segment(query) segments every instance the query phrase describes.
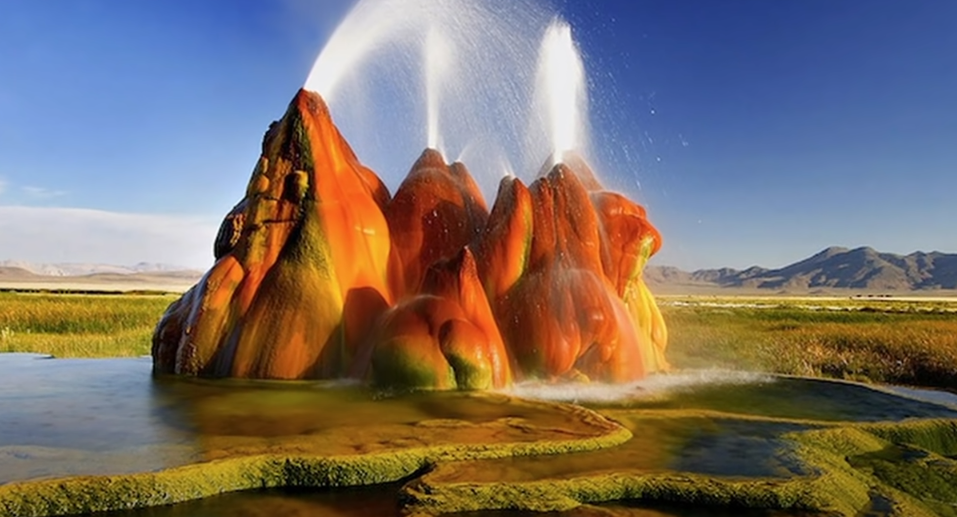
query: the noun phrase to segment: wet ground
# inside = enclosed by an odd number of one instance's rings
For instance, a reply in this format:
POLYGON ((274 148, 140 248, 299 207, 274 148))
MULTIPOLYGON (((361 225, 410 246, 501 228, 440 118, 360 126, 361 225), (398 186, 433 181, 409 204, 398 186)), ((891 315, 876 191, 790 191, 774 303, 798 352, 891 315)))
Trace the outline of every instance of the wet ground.
POLYGON ((285 382, 151 378, 151 359, 52 359, 23 354, 0 354, 0 483, 83 474, 120 474, 160 470, 199 462, 258 453, 278 453, 294 448, 297 452, 320 455, 373 453, 410 447, 490 441, 522 442, 606 433, 606 429, 582 421, 578 415, 555 409, 555 404, 524 403, 503 395, 447 392, 396 394, 380 393, 349 383, 285 382))
MULTIPOLYGON (((494 494, 497 486, 568 486, 616 476, 675 478, 676 473, 729 483, 785 483, 818 477, 822 472, 800 456, 794 434, 847 424, 957 418, 949 395, 906 388, 875 389, 857 384, 795 378, 731 374, 679 375, 627 387, 521 387, 515 392, 554 400, 550 402, 527 401, 504 394, 422 393, 380 393, 349 383, 281 382, 152 378, 150 359, 62 360, 24 354, 0 354, 0 489, 80 475, 118 475, 167 471, 183 466, 262 455, 315 458, 330 457, 360 458, 411 450, 436 451, 420 470, 397 471, 395 483, 355 488, 274 489, 236 492, 171 505, 102 514, 127 517, 178 517, 190 515, 395 515, 426 486, 422 509, 439 511, 467 486, 494 494), (501 444, 536 446, 552 443, 577 445, 561 448, 566 454, 516 452, 485 454, 501 444), (624 427, 633 437, 617 439, 624 427), (455 456, 467 445, 473 453, 455 456)), ((732 506, 669 504, 647 500, 615 502, 587 501, 585 505, 545 514, 500 510, 493 515, 630 516, 640 517, 803 516, 821 515, 812 511, 746 509, 732 506)), ((870 515, 893 515, 893 505, 871 505, 870 515)), ((860 456, 869 470, 876 460, 860 456)), ((492 515, 486 511, 459 515, 492 515)))

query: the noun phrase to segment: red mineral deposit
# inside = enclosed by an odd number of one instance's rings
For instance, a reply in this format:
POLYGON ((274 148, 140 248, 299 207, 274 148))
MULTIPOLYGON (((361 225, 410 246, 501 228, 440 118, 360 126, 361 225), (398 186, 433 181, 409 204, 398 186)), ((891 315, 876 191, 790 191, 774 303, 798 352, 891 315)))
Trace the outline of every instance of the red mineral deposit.
POLYGON ((388 205, 386 215, 392 240, 393 251, 400 265, 394 275, 393 291, 399 295, 415 292, 428 268, 437 261, 451 259, 465 246, 474 240, 484 227, 488 216, 486 205, 477 185, 462 163, 447 165, 438 151, 427 149, 416 162, 388 205))
POLYGON ((388 311, 381 319, 367 342, 363 360, 358 363, 356 373, 380 385, 419 388, 460 389, 484 389, 506 387, 512 378, 508 355, 480 281, 474 257, 468 247, 464 247, 451 259, 434 263, 425 274, 419 293, 406 299, 388 311))
POLYGON ((227 215, 214 244, 216 263, 197 285, 170 306, 153 335, 154 373, 282 379, 357 377, 380 386, 437 389, 496 389, 522 379, 567 379, 623 382, 668 369, 664 356, 667 335, 662 317, 642 278, 642 269, 662 243, 643 208, 621 195, 604 190, 581 157, 567 156, 527 187, 517 178, 503 178, 490 214, 475 182, 462 163, 447 164, 439 152, 426 149, 392 198, 380 178, 360 163, 333 123, 321 97, 301 89, 281 120, 270 126, 244 199, 227 215))
POLYGON ((340 376, 352 359, 354 348, 380 312, 393 303, 387 276, 390 250, 389 231, 382 209, 390 201, 386 188, 373 172, 361 165, 330 119, 327 107, 318 95, 301 89, 280 121, 272 125, 265 136, 261 156, 250 181, 245 198, 225 222, 216 246, 219 259, 196 287, 172 305, 154 335, 155 372, 200 375, 292 379, 340 376))
MULTIPOLYGON (((597 209, 592 199, 612 199, 613 194, 598 190, 600 186, 585 164, 573 162, 576 170, 561 162, 527 188, 518 179, 508 178, 503 181, 482 242, 478 247, 488 295, 508 349, 514 356, 521 373, 537 377, 587 379, 615 382, 634 380, 667 367, 654 352, 656 343, 640 324, 655 325, 662 323, 657 311, 645 318, 645 310, 631 305, 634 300, 643 302, 640 263, 623 259, 639 243, 656 246, 658 235, 642 216, 629 221, 628 234, 618 227, 626 224, 597 209), (619 289, 618 270, 630 266, 628 277, 619 289), (629 300, 620 295, 633 290, 638 293, 629 300)), ((627 204, 615 207, 613 202, 602 202, 597 205, 614 214, 626 207, 638 207, 621 197, 627 204)))

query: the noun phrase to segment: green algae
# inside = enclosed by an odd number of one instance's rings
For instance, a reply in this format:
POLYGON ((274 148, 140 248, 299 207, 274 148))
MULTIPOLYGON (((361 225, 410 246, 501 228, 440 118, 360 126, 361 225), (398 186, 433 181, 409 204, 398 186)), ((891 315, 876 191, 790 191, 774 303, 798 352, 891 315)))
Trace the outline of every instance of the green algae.
MULTIPOLYGON (((833 408, 864 400, 863 408, 850 409, 867 422, 867 410, 900 418, 913 413, 920 415, 953 414, 947 409, 903 398, 894 399, 895 408, 882 408, 873 402, 890 394, 847 383, 830 383, 833 397, 843 388, 850 401, 832 401, 819 422, 809 418, 810 410, 794 412, 785 407, 772 412, 759 406, 758 415, 684 408, 659 402, 636 402, 631 409, 619 406, 601 411, 631 429, 636 437, 616 449, 524 461, 498 460, 444 464, 407 485, 403 492, 410 508, 425 515, 487 509, 565 512, 584 504, 623 500, 679 502, 704 507, 777 509, 817 515, 857 516, 862 515, 912 516, 955 515, 956 460, 945 457, 957 448, 957 421, 951 419, 909 420, 898 422, 863 423, 843 421, 833 408), (732 426, 766 424, 777 442, 789 444, 787 454, 797 466, 785 477, 764 474, 744 478, 733 470, 705 474, 689 472, 690 465, 675 470, 675 465, 630 462, 629 448, 642 449, 648 446, 647 435, 664 434, 673 442, 663 450, 680 450, 686 457, 689 444, 695 443, 692 428, 709 432, 728 424, 732 426), (530 466, 533 461, 552 462, 552 467, 541 469, 530 466), (805 419, 768 417, 770 412, 805 419), (504 461, 519 466, 510 468, 501 467, 504 461), (658 418, 668 425, 654 424, 658 418), (564 462, 566 468, 554 468, 564 462)), ((717 404, 719 408, 740 410, 740 406, 717 404)))
POLYGON ((899 445, 893 445, 875 453, 867 454, 849 458, 849 463, 857 469, 865 469, 882 482, 900 491, 915 497, 936 514, 942 516, 957 516, 957 462, 923 450, 899 445))
MULTIPOLYGON (((795 412, 785 400, 777 411, 769 398, 755 406, 725 401, 710 407, 686 393, 619 404, 594 410, 572 405, 525 401, 498 394, 413 393, 379 400, 366 390, 305 383, 170 381, 159 379, 150 386, 160 409, 182 433, 193 433, 199 453, 189 463, 149 472, 36 479, 0 484, 0 516, 62 515, 166 505, 237 491, 298 487, 344 487, 392 483, 405 513, 428 515, 463 511, 509 510, 567 512, 610 501, 679 503, 695 508, 760 509, 803 515, 950 516, 957 502, 957 422, 951 410, 853 384, 809 382, 789 379, 783 387, 833 399, 817 416, 813 406, 795 412)), ((750 387, 766 390, 771 382, 750 387)), ((779 385, 777 396, 788 397, 779 385)))
MULTIPOLYGON (((409 506, 424 515, 491 509, 537 511, 566 511, 582 504, 621 500, 680 502, 700 506, 801 510, 806 511, 833 510, 838 496, 828 492, 839 476, 818 473, 818 466, 802 468, 796 445, 783 453, 794 456, 787 468, 751 466, 753 476, 737 471, 747 462, 761 462, 765 455, 775 455, 778 442, 772 441, 742 460, 726 456, 716 457, 714 463, 706 464, 705 471, 724 460, 734 463, 722 471, 698 473, 676 468, 675 462, 699 434, 721 434, 723 426, 731 433, 746 431, 765 436, 783 436, 804 428, 804 424, 758 420, 736 420, 729 416, 716 417, 692 411, 658 412, 615 410, 605 412, 631 430, 635 438, 613 449, 549 457, 484 460, 442 464, 405 487, 404 496, 409 506), (751 429, 741 428, 742 422, 751 429)), ((867 502, 866 488, 861 499, 842 509, 841 515, 853 515, 854 510, 867 502)))
POLYGON ((848 458, 848 463, 857 469, 869 472, 883 483, 918 500, 937 515, 949 517, 957 515, 957 460, 951 457, 957 450, 957 421, 949 420, 910 421, 900 425, 873 425, 867 430, 888 442, 882 449, 863 453, 848 458))
POLYGON ((870 507, 873 499, 881 499, 889 507, 889 511, 873 514, 878 515, 916 517, 938 515, 909 494, 884 483, 873 475, 873 471, 854 461, 854 458, 880 451, 887 446, 887 442, 868 432, 866 425, 849 425, 827 429, 793 434, 792 438, 801 444, 800 454, 808 462, 817 466, 823 473, 816 481, 815 489, 830 501, 829 505, 837 514, 851 516, 859 514, 861 509, 870 507))
POLYGON ((330 488, 326 489, 299 489, 293 488, 267 489, 229 493, 172 505, 92 514, 88 517, 277 517, 303 517, 310 516, 333 517, 399 517, 397 494, 401 482, 371 486, 330 488))
POLYGON ((339 428, 338 433, 349 435, 342 443, 331 442, 329 433, 283 436, 279 442, 270 438, 206 435, 204 459, 198 463, 151 472, 122 475, 81 476, 61 479, 45 479, 0 485, 0 515, 19 516, 65 515, 169 504, 232 491, 279 487, 333 487, 378 484, 396 481, 428 468, 437 463, 521 455, 559 454, 618 445, 632 437, 629 431, 591 411, 579 407, 521 401, 493 395, 454 397, 460 406, 467 400, 489 400, 501 411, 521 413, 526 407, 541 415, 558 416, 554 419, 508 417, 474 422, 454 419, 422 421, 404 425, 363 426, 368 429, 361 441, 375 441, 376 432, 382 433, 372 452, 345 454, 317 454, 317 451, 346 451, 357 429, 351 426, 339 428), (568 422, 578 423, 568 429, 568 422))
POLYGON ((636 500, 681 502, 704 506, 731 506, 757 508, 783 508, 814 509, 822 506, 820 498, 802 482, 793 480, 741 480, 680 473, 666 473, 650 474, 613 472, 571 479, 476 484, 463 482, 438 485, 430 483, 426 476, 406 486, 403 495, 415 511, 425 514, 436 514, 487 509, 513 509, 535 511, 559 511, 572 509, 584 503, 632 499, 636 500))
POLYGON ((612 449, 604 449, 567 455, 511 458, 452 465, 447 469, 440 468, 428 475, 434 481, 445 475, 452 479, 466 478, 471 482, 525 482, 540 479, 568 479, 596 473, 621 472, 663 473, 675 472, 744 478, 787 478, 805 474, 807 470, 794 455, 794 447, 780 436, 808 426, 802 424, 756 420, 740 420, 724 417, 714 417, 690 412, 670 415, 648 414, 641 412, 614 412, 606 415, 620 423, 633 433, 632 439, 612 449))
POLYGON ((517 455, 559 454, 599 447, 609 447, 628 439, 627 431, 620 430, 606 435, 577 440, 447 446, 430 448, 414 448, 384 453, 348 456, 316 457, 289 455, 263 455, 212 461, 150 473, 109 476, 86 476, 0 485, 0 508, 5 516, 39 516, 76 514, 168 504, 211 496, 225 492, 263 488, 290 487, 338 487, 386 483, 399 480, 431 466, 438 461, 456 461, 517 455))
POLYGON ((903 424, 877 424, 865 427, 873 434, 894 443, 914 445, 944 456, 957 456, 957 420, 943 419, 924 420, 910 421, 903 424))
POLYGON ((398 386, 410 389, 428 389, 438 387, 445 389, 457 388, 455 371, 438 348, 429 348, 415 345, 419 337, 399 336, 391 337, 377 344, 371 365, 375 384, 386 389, 398 386))

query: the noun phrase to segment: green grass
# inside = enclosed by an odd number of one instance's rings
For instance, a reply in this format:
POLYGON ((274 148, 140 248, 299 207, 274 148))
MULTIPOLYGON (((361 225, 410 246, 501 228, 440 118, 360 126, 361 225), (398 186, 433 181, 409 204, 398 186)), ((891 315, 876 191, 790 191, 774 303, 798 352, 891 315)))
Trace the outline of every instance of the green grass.
MULTIPOLYGON (((952 312, 956 305, 945 306, 940 302, 845 301, 777 300, 773 301, 755 301, 760 307, 691 303, 685 304, 663 303, 662 311, 669 329, 668 358, 676 368, 726 367, 779 373, 951 388, 957 385, 957 313, 952 312)), ((738 299, 732 303, 751 302, 738 299)))
MULTIPOLYGON (((780 373, 926 386, 957 387, 957 302, 872 299, 766 299, 664 298, 661 307, 671 335, 667 355, 676 368, 724 367, 780 373)), ((149 355, 152 330, 175 295, 87 295, 0 293, 0 352, 31 352, 52 354, 57 357, 93 357, 149 355)))
POLYGON ((0 293, 0 352, 30 352, 51 354, 57 357, 101 357, 146 355, 150 353, 152 331, 168 305, 177 297, 173 295, 89 295, 0 293))
MULTIPOLYGON (((688 501, 704 505, 821 509, 840 515, 858 515, 875 493, 888 500, 900 515, 957 515, 957 428, 951 420, 911 420, 900 423, 827 425, 786 435, 798 445, 796 454, 819 472, 816 476, 781 479, 740 479, 671 472, 604 472, 579 478, 535 480, 515 483, 418 483, 406 485, 402 495, 414 508, 455 511, 468 509, 515 508, 525 504, 538 510, 570 508, 581 503, 633 498, 688 501)), ((783 373, 954 388, 957 380, 957 303, 833 300, 717 300, 700 298, 682 306, 666 298, 661 308, 670 330, 669 358, 676 368, 728 367, 783 373)), ((324 457, 304 455, 297 451, 229 458, 155 472, 120 476, 89 476, 0 486, 0 514, 61 514, 171 503, 241 489, 275 486, 333 486, 398 480, 442 460, 464 461, 479 458, 578 451, 619 444, 630 435, 623 429, 595 438, 531 442, 529 446, 512 445, 410 449, 388 454, 324 457)), ((148 355, 153 328, 175 295, 89 295, 0 293, 0 352, 41 352, 64 358, 148 355)))

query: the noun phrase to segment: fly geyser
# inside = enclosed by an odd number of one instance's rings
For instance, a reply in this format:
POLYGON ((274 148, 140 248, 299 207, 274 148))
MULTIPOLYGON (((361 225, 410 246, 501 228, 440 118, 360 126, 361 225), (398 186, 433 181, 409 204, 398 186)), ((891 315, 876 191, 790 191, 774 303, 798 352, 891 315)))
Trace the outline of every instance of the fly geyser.
MULTIPOLYGON (((641 206, 604 188, 585 161, 587 109, 584 67, 569 26, 558 18, 549 21, 537 51, 532 27, 545 13, 524 2, 500 11, 478 2, 362 0, 338 29, 282 118, 269 127, 244 197, 224 219, 213 248, 217 262, 198 284, 170 306, 153 334, 153 371, 159 374, 281 379, 357 378, 382 387, 438 389, 500 389, 522 379, 627 382, 665 369, 666 327, 641 274, 648 259, 662 243, 641 206), (353 91, 335 85, 371 56, 411 40, 425 45, 412 45, 411 55, 424 57, 426 147, 392 196, 383 181, 359 160, 334 123, 323 95, 353 91), (530 185, 510 174, 501 179, 491 208, 468 168, 458 160, 448 164, 438 145, 477 149, 480 164, 517 139, 513 130, 524 106, 534 106, 523 155, 547 147, 547 164, 530 185), (475 45, 482 30, 501 36, 495 45, 475 45), (549 142, 542 146, 535 136, 545 127, 549 142), (364 27, 381 28, 371 36, 364 27)), ((386 55, 389 64, 406 60, 410 54, 386 55)))
POLYGON ((583 160, 574 155, 556 164, 527 187, 516 177, 504 177, 490 212, 470 173, 462 163, 446 164, 440 152, 425 150, 393 197, 375 173, 361 164, 332 121, 327 106, 318 94, 300 89, 283 118, 269 127, 244 199, 226 216, 214 246, 217 262, 198 284, 170 306, 154 333, 153 356, 155 373, 281 379, 360 378, 381 386, 448 389, 500 388, 521 379, 628 381, 665 368, 666 328, 640 273, 646 261, 660 246, 660 236, 646 219, 644 209, 623 196, 603 190, 583 160))

